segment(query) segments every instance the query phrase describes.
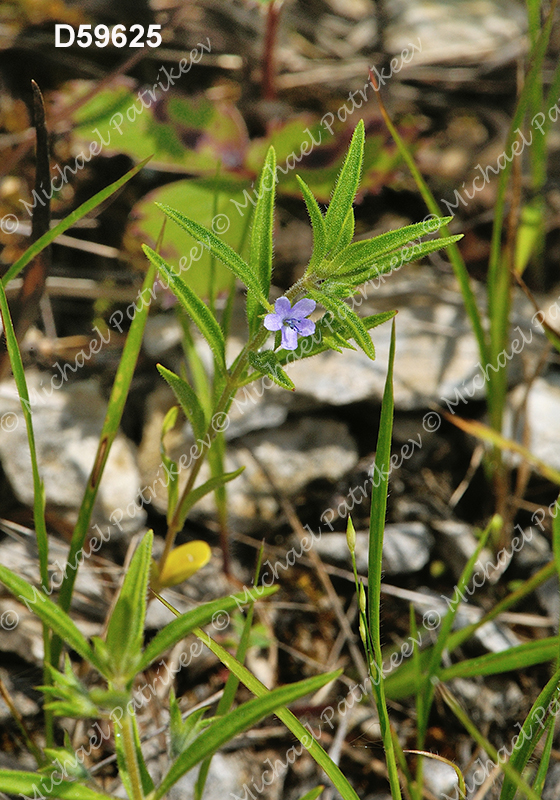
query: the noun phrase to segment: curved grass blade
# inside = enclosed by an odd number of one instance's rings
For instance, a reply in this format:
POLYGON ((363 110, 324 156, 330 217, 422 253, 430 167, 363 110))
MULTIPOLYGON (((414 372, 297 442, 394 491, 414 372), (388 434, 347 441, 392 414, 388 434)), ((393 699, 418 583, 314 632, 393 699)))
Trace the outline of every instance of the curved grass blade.
POLYGON ((171 289, 181 304, 193 320, 208 343, 220 365, 225 369, 225 342, 222 329, 206 305, 190 288, 164 259, 147 245, 143 245, 142 248, 145 254, 152 264, 156 266, 159 271, 165 275, 171 289))
POLYGON ((106 187, 76 209, 67 217, 43 235, 26 250, 23 254, 8 270, 1 280, 3 286, 16 277, 23 268, 39 253, 56 239, 58 235, 65 232, 117 191, 139 172, 153 156, 149 156, 116 181, 106 187))
POLYGON ((244 471, 245 467, 241 467, 234 471, 217 475, 209 479, 203 484, 195 488, 189 493, 188 498, 182 506, 182 512, 186 515, 195 504, 204 496, 212 491, 214 491, 237 477, 244 471))

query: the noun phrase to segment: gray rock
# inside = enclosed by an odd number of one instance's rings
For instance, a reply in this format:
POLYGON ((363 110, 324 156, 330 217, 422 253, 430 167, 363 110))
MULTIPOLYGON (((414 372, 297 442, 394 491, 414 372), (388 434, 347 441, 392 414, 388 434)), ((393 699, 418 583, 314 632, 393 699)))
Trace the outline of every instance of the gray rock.
MULTIPOLYGON (((225 796, 229 798, 232 794, 241 796, 243 792, 243 785, 247 778, 240 758, 235 754, 226 754, 216 753, 212 759, 206 783, 204 795, 205 800, 224 800, 225 796)), ((188 797, 193 797, 199 766, 184 775, 167 794, 169 800, 183 800, 188 797)))
MULTIPOLYGON (((383 547, 383 570, 386 575, 408 574, 416 572, 423 568, 429 559, 433 538, 423 523, 417 522, 390 524, 385 527, 383 547)), ((326 560, 349 567, 351 560, 345 533, 334 533, 324 533, 315 543, 316 552, 326 560)), ((358 572, 367 575, 369 534, 365 532, 357 532, 355 553, 358 572)))
POLYGON ((516 412, 525 399, 525 388, 521 386, 513 390, 508 397, 508 409, 504 422, 504 432, 506 436, 514 438, 525 445, 533 455, 555 469, 560 469, 560 375, 553 372, 543 378, 537 378, 532 384, 527 397, 526 404, 519 417, 516 412), (528 443, 524 436, 525 425, 528 429, 529 437, 528 443), (515 428, 512 422, 516 419, 515 428))
MULTIPOLYGON (((458 307, 434 303, 431 307, 400 307, 396 322, 397 340, 397 355, 394 368, 395 407, 401 410, 425 409, 430 401, 440 402, 441 396, 455 398, 455 390, 471 379, 479 359, 477 345, 463 311, 458 307)), ((289 365, 286 370, 296 386, 296 396, 306 395, 321 403, 338 406, 365 400, 381 401, 385 383, 392 325, 387 323, 372 330, 371 337, 376 349, 376 360, 372 361, 360 350, 345 350, 344 354, 328 351, 312 358, 301 360, 289 365)))
MULTIPOLYGON (((40 474, 44 482, 47 504, 55 508, 71 522, 75 522, 96 453, 107 405, 94 380, 81 381, 70 385, 66 384, 54 392, 42 375, 34 371, 27 375, 40 474), (52 394, 45 393, 44 388, 49 389, 52 394)), ((111 537, 138 531, 145 522, 145 512, 141 510, 123 516, 121 532, 109 519, 117 508, 124 509, 133 502, 140 486, 140 479, 133 447, 124 436, 119 434, 112 447, 100 486, 92 518, 94 523, 111 527, 111 537)), ((4 382, 0 387, 0 457, 4 471, 18 500, 29 507, 33 505, 33 488, 30 458, 25 424, 18 396, 13 382, 4 382)))
POLYGON ((550 545, 547 539, 534 527, 529 527, 523 531, 523 547, 516 552, 515 557, 515 561, 518 566, 525 569, 537 569, 543 566, 550 561, 552 557, 552 553, 550 545))
POLYGON ((433 796, 438 798, 448 796, 455 796, 455 788, 458 784, 458 780, 456 772, 451 766, 433 758, 426 758, 424 762, 424 770, 423 774, 425 787, 431 792, 433 796))

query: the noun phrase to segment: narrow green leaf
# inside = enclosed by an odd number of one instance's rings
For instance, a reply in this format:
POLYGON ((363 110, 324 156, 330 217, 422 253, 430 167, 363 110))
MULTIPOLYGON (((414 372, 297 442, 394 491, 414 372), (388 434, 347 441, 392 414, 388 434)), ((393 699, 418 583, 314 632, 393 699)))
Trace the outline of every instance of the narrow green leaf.
POLYGON ((39 253, 55 240, 59 236, 100 205, 124 185, 145 166, 152 156, 149 156, 116 181, 103 189, 76 209, 63 220, 44 234, 26 250, 23 254, 7 271, 0 281, 4 287, 19 274, 24 267, 39 253))
POLYGON ((338 280, 345 284, 351 282, 355 287, 370 280, 374 281, 379 275, 390 274, 397 271, 405 264, 413 262, 432 252, 437 251, 454 243, 462 238, 462 234, 448 237, 415 244, 411 247, 403 247, 402 249, 380 257, 374 263, 367 266, 363 264, 359 268, 342 273, 337 273, 334 279, 326 281, 329 285, 336 285, 338 280))
POLYGON ((277 586, 266 587, 260 586, 247 589, 241 593, 212 601, 181 615, 160 630, 147 646, 144 651, 137 669, 138 673, 145 670, 151 663, 179 641, 193 631, 195 627, 206 624, 211 621, 215 614, 226 613, 233 609, 272 595, 278 590, 277 586))
POLYGON ((393 319, 386 381, 383 395, 375 459, 373 467, 370 516, 368 567, 368 595, 367 600, 368 630, 373 650, 373 663, 370 667, 370 674, 375 666, 382 679, 376 679, 372 674, 372 687, 374 692, 385 752, 392 797, 397 800, 401 797, 400 785, 397 770, 395 749, 386 702, 385 683, 382 675, 381 630, 380 624, 382 557, 389 480, 394 411, 393 375, 396 337, 395 324, 393 319))
POLYGON ((191 490, 186 501, 183 505, 183 514, 187 514, 194 505, 204 496, 238 477, 243 472, 246 467, 241 467, 236 470, 228 473, 223 473, 210 478, 204 483, 191 490))
POLYGON ((116 800, 113 796, 92 789, 79 783, 64 780, 57 784, 45 776, 43 777, 34 772, 28 772, 5 769, 0 769, 0 791, 13 795, 18 794, 36 798, 41 793, 46 797, 54 797, 66 800, 116 800))
MULTIPOLYGON (((271 145, 268 150, 264 166, 260 178, 258 188, 258 197, 253 217, 249 266, 252 273, 257 276, 263 295, 268 298, 272 274, 274 210, 276 179, 276 157, 274 149, 271 145)), ((262 306, 254 296, 250 294, 247 299, 247 316, 251 333, 254 333, 259 324, 258 316, 262 311, 262 306)))
POLYGON ((352 204, 360 182, 365 137, 364 120, 360 120, 354 132, 352 139, 345 161, 338 179, 325 217, 326 235, 326 248, 327 253, 337 245, 342 234, 347 216, 352 207, 352 204))
POLYGON ((295 175, 300 186, 310 218, 313 234, 313 253, 308 268, 306 272, 308 273, 312 271, 316 264, 319 264, 324 255, 326 243, 326 230, 324 217, 314 196, 311 190, 305 182, 301 179, 299 175, 295 175))
POLYGON ((166 278, 171 289, 183 307, 195 323, 213 351, 221 366, 225 367, 225 342, 222 331, 218 323, 206 305, 190 288, 174 270, 161 256, 145 244, 141 247, 147 257, 166 278))
POLYGON ((323 791, 325 787, 323 785, 319 785, 305 794, 305 795, 300 798, 300 800, 317 800, 323 791))
POLYGON ((0 564, 0 580, 16 598, 25 604, 29 610, 36 614, 46 625, 54 631, 72 648, 87 661, 91 663, 101 674, 106 675, 105 666, 98 657, 70 617, 41 591, 30 585, 23 579, 4 566, 0 564))
POLYGON ((362 321, 354 311, 345 303, 341 300, 330 297, 323 291, 313 289, 309 291, 309 295, 332 313, 342 326, 346 328, 347 338, 353 338, 369 358, 375 360, 375 350, 370 336, 362 321))
POLYGON ((156 366, 159 372, 169 385, 174 393, 192 427, 195 438, 203 438, 207 428, 206 417, 196 394, 188 382, 170 370, 158 363, 156 366))
POLYGON ((249 361, 252 367, 261 374, 269 377, 279 386, 290 391, 295 391, 295 386, 291 380, 281 367, 277 356, 273 351, 269 350, 258 353, 249 352, 249 361))
POLYGON ((228 245, 209 230, 170 207, 160 204, 156 204, 166 215, 194 237, 198 241, 208 248, 210 252, 223 262, 234 274, 238 278, 244 283, 247 288, 267 310, 272 311, 272 307, 263 293, 257 276, 251 270, 248 264, 228 245))
POLYGON ((154 794, 154 800, 162 798, 181 777, 206 757, 216 752, 221 746, 271 713, 309 693, 316 691, 341 675, 342 669, 333 672, 320 675, 269 691, 264 697, 256 697, 217 720, 198 736, 195 742, 188 747, 178 758, 165 776, 154 794))
POLYGON ((357 241, 350 244, 333 260, 331 267, 331 274, 341 274, 354 271, 363 264, 372 263, 374 259, 381 257, 418 238, 435 232, 444 225, 448 224, 453 218, 449 217, 438 218, 436 217, 392 231, 385 233, 370 239, 357 241))
POLYGON ((134 677, 142 646, 146 606, 146 600, 153 539, 153 532, 149 531, 143 538, 135 552, 125 576, 124 581, 110 619, 105 639, 114 676, 131 682, 134 677))
MULTIPOLYGON (((558 711, 558 692, 560 680, 560 670, 558 670, 548 682, 535 701, 520 730, 516 745, 521 741, 520 745, 514 748, 508 763, 521 775, 544 731, 543 720, 554 696, 556 710, 554 716, 558 711)), ((517 790, 517 786, 510 776, 505 775, 499 800, 513 800, 517 790)))

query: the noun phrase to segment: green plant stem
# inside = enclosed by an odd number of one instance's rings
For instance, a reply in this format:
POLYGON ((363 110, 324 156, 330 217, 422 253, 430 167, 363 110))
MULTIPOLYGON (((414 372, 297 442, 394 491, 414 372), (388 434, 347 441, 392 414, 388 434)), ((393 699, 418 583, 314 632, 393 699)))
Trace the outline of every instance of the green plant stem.
MULTIPOLYGON (((241 381, 243 373, 247 367, 250 352, 258 350, 265 342, 269 332, 263 327, 253 338, 242 351, 232 365, 220 397, 216 404, 212 417, 207 427, 205 441, 213 442, 217 432, 213 426, 214 418, 221 414, 227 414, 241 381)), ((194 486, 196 479, 204 461, 202 452, 193 465, 179 502, 168 526, 164 549, 158 566, 161 571, 174 545, 177 533, 181 530, 185 520, 188 497, 194 486)))
POLYGON ((132 796, 131 800, 144 800, 141 778, 136 756, 133 725, 132 718, 127 708, 124 715, 123 720, 119 725, 124 748, 124 755, 132 791, 132 796))

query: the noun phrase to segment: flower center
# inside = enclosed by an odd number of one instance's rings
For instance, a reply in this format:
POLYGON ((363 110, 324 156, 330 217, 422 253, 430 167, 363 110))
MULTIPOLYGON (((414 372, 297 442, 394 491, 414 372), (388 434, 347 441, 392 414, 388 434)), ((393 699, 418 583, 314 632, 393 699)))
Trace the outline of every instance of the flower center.
POLYGON ((299 333, 299 325, 301 321, 300 319, 296 318, 286 318, 283 320, 283 324, 299 333))

